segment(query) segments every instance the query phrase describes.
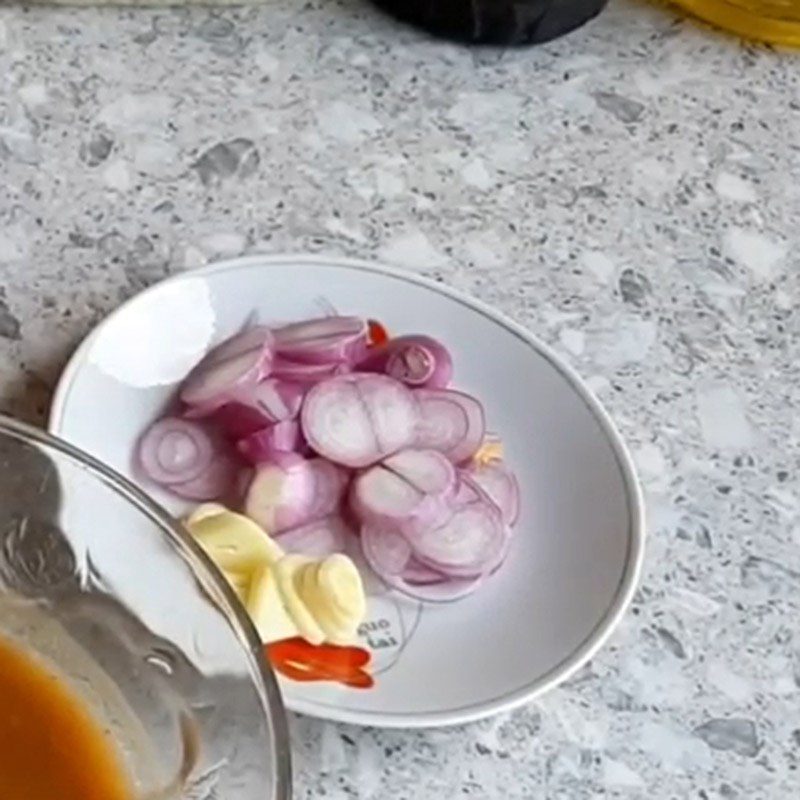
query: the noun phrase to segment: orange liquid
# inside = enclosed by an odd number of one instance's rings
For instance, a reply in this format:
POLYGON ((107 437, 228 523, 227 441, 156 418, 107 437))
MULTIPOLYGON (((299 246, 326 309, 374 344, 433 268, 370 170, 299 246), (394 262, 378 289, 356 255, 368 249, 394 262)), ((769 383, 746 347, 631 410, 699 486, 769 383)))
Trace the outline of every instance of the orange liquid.
POLYGON ((62 681, 15 646, 0 638, 0 799, 5 800, 131 800, 132 795, 111 742, 81 702, 62 681))

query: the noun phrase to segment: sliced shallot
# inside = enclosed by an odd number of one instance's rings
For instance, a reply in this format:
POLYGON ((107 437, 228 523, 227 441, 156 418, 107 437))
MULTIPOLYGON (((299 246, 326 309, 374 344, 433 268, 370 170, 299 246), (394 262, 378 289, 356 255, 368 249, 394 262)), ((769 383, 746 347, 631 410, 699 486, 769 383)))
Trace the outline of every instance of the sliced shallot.
POLYGON ((140 439, 138 449, 139 462, 145 473, 151 480, 163 485, 177 484, 192 480, 202 474, 216 456, 216 449, 213 441, 207 430, 198 423, 173 417, 168 417, 158 421, 151 426, 140 439))
POLYGON ((452 514, 449 503, 456 481, 455 470, 448 460, 438 452, 431 450, 403 450, 358 476, 353 483, 351 494, 351 506, 363 523, 381 524, 403 530, 410 528, 425 530, 441 524, 452 514))
POLYGON ((483 580, 483 576, 472 579, 454 579, 435 572, 415 561, 407 540, 401 535, 390 529, 366 525, 362 527, 360 539, 365 560, 376 574, 389 586, 412 598, 428 602, 450 602, 461 598, 469 594, 477 588, 483 580))
POLYGON ((452 358, 448 350, 438 341, 430 337, 421 335, 408 335, 389 340, 381 347, 374 347, 370 349, 366 358, 357 365, 358 370, 372 372, 382 372, 412 387, 444 388, 450 383, 453 371, 452 358))
POLYGON ((450 602, 470 594, 503 563, 510 547, 512 526, 519 516, 520 490, 513 472, 502 462, 500 444, 484 447, 485 425, 482 404, 468 394, 447 389, 453 374, 452 356, 440 341, 421 334, 390 339, 381 324, 334 313, 328 316, 274 327, 251 325, 211 350, 181 384, 182 418, 168 417, 154 424, 140 439, 136 456, 148 477, 186 499, 238 503, 249 517, 279 539, 285 549, 319 559, 345 551, 370 565, 374 578, 412 598, 427 602, 450 602), (351 536, 350 522, 361 536, 351 536), (342 502, 350 483, 349 502, 342 502), (363 470, 351 480, 351 469, 363 470))
POLYGON ((282 532, 276 538, 276 542, 288 552, 301 554, 313 558, 323 558, 338 552, 345 552, 351 532, 341 518, 335 515, 331 515, 282 532))
POLYGON ((267 328, 259 327, 251 329, 223 343, 204 358, 192 371, 181 386, 180 399, 189 406, 220 406, 236 393, 254 386, 268 375, 272 358, 272 334, 267 328))
POLYGON ((280 379, 305 384, 314 384, 342 373, 349 371, 349 367, 345 364, 338 362, 333 362, 316 364, 294 361, 284 358, 277 358, 272 362, 271 371, 271 376, 280 379))
POLYGON ((384 580, 409 597, 426 602, 449 602, 463 598, 476 590, 501 566, 507 555, 510 542, 507 528, 504 544, 496 559, 481 575, 474 578, 450 578, 435 570, 429 568, 412 557, 401 575, 394 579, 390 576, 384 580))
POLYGON ((423 585, 441 582, 448 579, 445 575, 428 567, 420 562, 412 555, 412 556, 402 573, 403 580, 410 584, 423 585))
POLYGON ((239 439, 278 422, 294 419, 298 414, 302 404, 305 391, 301 384, 269 378, 251 386, 242 388, 232 393, 222 405, 196 406, 187 410, 185 416, 190 418, 209 417, 232 439, 239 439))
POLYGON ((248 436, 272 424, 274 420, 264 414, 262 408, 241 402, 229 402, 211 411, 198 408, 186 410, 185 415, 188 419, 201 418, 206 419, 230 439, 235 441, 248 436))
POLYGON ((420 421, 418 426, 416 443, 417 447, 437 450, 445 455, 455 464, 464 462, 477 452, 483 440, 485 432, 485 421, 483 408, 477 399, 467 394, 452 390, 421 389, 414 392, 415 397, 418 402, 420 421))
POLYGON ((334 462, 352 468, 365 467, 411 444, 415 438, 417 421, 417 405, 411 392, 402 384, 386 376, 361 373, 336 377, 318 384, 308 392, 301 413, 301 424, 304 435, 309 444, 316 452, 334 462))
POLYGON ((270 461, 276 453, 297 452, 301 441, 299 424, 293 420, 285 420, 256 431, 238 440, 236 446, 238 452, 253 464, 257 464, 270 461))
POLYGON ((259 325, 244 328, 240 333, 225 340, 213 349, 204 360, 221 361, 260 348, 272 351, 273 339, 271 330, 267 326, 259 325))
POLYGON ((295 323, 273 329, 276 353, 286 359, 313 364, 324 364, 334 362, 353 363, 363 357, 367 342, 367 326, 364 320, 356 317, 331 316, 295 323))
POLYGON ((456 484, 456 472, 452 464, 441 454, 434 450, 424 450, 411 448, 400 451, 384 459, 382 466, 400 477, 410 484, 420 492, 430 495, 449 494, 456 484))
POLYGON ((482 464, 471 465, 466 472, 479 487, 493 500, 500 510, 505 524, 511 526, 515 524, 519 516, 520 500, 519 486, 515 475, 503 461, 495 460, 482 464))
POLYGON ((411 528, 404 531, 417 559, 427 566, 449 577, 474 578, 493 570, 504 553, 508 536, 499 509, 481 490, 475 499, 455 502, 452 514, 444 524, 426 530, 411 528))
POLYGON ((275 534, 304 523, 314 502, 315 478, 307 460, 295 454, 276 454, 273 462, 261 465, 256 469, 246 495, 244 508, 245 514, 259 524, 270 534, 275 534))
POLYGON ((182 498, 199 501, 224 500, 237 490, 236 483, 239 472, 238 466, 230 456, 224 454, 216 456, 202 473, 188 481, 169 485, 169 490, 182 498))
POLYGON ((361 528, 361 544, 364 555, 368 562, 377 573, 382 576, 397 576, 402 575, 412 556, 412 549, 407 539, 401 534, 387 526, 366 525, 361 528))
POLYGON ((338 509, 346 488, 350 475, 342 468, 323 458, 319 457, 310 459, 308 463, 313 475, 314 483, 314 497, 308 512, 308 519, 313 520, 333 514, 338 509))

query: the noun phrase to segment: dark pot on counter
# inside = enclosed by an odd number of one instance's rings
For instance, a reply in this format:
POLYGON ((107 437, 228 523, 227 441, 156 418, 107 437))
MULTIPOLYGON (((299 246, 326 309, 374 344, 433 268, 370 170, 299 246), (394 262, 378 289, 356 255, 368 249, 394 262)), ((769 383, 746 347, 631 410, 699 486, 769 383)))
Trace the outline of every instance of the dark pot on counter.
POLYGON ((468 43, 502 45, 522 45, 548 41, 575 29, 598 14, 608 0, 374 0, 376 4, 399 19, 422 28, 435 35, 468 43))

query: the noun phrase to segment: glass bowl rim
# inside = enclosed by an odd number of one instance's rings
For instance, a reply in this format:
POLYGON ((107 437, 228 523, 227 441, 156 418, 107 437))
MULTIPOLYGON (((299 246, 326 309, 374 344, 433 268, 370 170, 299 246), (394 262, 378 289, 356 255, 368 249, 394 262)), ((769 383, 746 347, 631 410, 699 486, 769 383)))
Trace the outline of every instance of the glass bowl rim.
POLYGON ((287 718, 283 701, 274 672, 263 654, 263 646, 252 622, 227 583, 204 552, 183 527, 161 506, 129 480, 101 461, 57 436, 5 414, 0 414, 0 435, 8 435, 27 444, 36 444, 57 452, 90 473, 154 523, 164 534, 177 542, 181 555, 185 556, 192 568, 200 571, 204 580, 208 580, 227 602, 226 616, 233 625, 256 668, 254 676, 266 701, 273 741, 275 774, 273 795, 265 800, 290 800, 292 793, 290 743, 287 718))

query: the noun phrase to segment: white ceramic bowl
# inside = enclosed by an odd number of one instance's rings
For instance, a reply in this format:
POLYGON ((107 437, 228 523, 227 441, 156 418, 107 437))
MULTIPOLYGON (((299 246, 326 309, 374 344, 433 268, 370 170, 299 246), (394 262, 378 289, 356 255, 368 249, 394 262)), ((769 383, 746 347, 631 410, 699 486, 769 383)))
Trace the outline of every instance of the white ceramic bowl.
MULTIPOLYGON (((60 381, 52 408, 49 429, 132 478, 131 454, 138 435, 159 413, 176 385, 203 353, 256 316, 262 322, 300 319, 322 313, 325 308, 379 319, 394 333, 424 332, 442 339, 453 349, 457 386, 477 395, 485 403, 489 427, 504 439, 507 462, 516 470, 522 490, 522 511, 508 561, 477 593, 461 601, 443 605, 425 605, 403 599, 370 580, 369 620, 364 627, 363 644, 373 651, 374 687, 364 691, 330 683, 301 683, 280 679, 286 705, 297 712, 354 723, 396 727, 446 725, 476 719, 523 704, 573 674, 607 639, 632 597, 641 567, 644 537, 642 496, 629 454, 605 411, 572 371, 550 349, 517 324, 483 304, 424 278, 363 262, 319 257, 254 256, 221 263, 172 278, 134 297, 96 328, 75 353, 60 381)), ((166 495, 145 487, 174 514, 187 508, 166 495)))

